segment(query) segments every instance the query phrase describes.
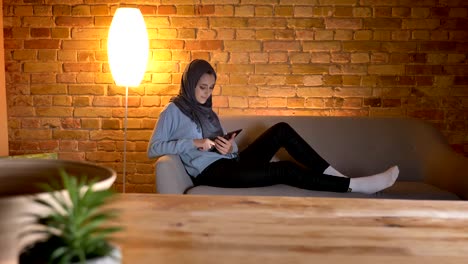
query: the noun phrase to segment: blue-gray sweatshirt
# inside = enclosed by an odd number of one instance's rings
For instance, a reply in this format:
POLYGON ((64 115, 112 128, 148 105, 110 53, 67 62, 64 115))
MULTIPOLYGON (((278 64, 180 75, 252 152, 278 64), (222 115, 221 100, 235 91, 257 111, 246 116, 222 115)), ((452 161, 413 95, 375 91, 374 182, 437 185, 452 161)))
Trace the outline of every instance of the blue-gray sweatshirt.
POLYGON ((175 104, 171 102, 164 109, 161 113, 150 140, 147 153, 149 158, 155 158, 162 155, 171 154, 179 155, 184 165, 186 170, 191 176, 195 177, 201 173, 205 168, 214 162, 222 158, 231 159, 237 157, 238 147, 234 141, 232 145, 233 149, 231 154, 223 155, 213 151, 199 151, 193 143, 193 139, 203 139, 201 130, 191 119, 181 112, 179 108, 175 104))

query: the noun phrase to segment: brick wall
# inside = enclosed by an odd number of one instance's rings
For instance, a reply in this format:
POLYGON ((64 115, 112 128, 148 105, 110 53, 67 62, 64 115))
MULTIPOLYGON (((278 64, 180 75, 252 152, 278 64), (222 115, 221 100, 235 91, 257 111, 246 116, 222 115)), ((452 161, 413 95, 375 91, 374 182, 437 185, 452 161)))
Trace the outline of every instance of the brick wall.
MULTIPOLYGON (((150 38, 151 59, 144 81, 139 88, 130 90, 129 105, 128 159, 127 191, 152 192, 154 188, 153 163, 146 158, 147 141, 162 108, 178 90, 182 70, 189 61, 196 58, 204 58, 214 64, 219 76, 214 98, 216 110, 221 115, 229 114, 355 116, 405 116, 427 120, 441 130, 455 150, 468 154, 468 30, 468 2, 460 0, 234 0, 157 0, 129 2, 139 6, 145 16, 150 38)), ((4 0, 4 24, 10 154, 58 152, 61 159, 83 160, 104 164, 122 172, 124 88, 115 86, 107 62, 106 45, 107 31, 117 4, 110 0, 4 0)), ((116 188, 121 189, 122 177, 117 180, 116 188)))

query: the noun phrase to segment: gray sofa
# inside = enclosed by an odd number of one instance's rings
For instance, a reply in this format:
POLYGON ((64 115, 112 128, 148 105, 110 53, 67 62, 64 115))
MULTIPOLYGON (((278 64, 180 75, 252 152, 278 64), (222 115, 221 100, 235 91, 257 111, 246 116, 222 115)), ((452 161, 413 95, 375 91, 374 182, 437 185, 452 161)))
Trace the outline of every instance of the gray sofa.
MULTIPOLYGON (((370 175, 384 170, 393 165, 399 165, 400 175, 394 186, 375 194, 369 195, 354 193, 339 193, 305 190, 281 184, 257 188, 221 188, 206 186, 195 186, 186 172, 179 157, 175 155, 166 155, 158 158, 156 162, 156 188, 158 193, 171 194, 245 195, 294 196, 323 197, 384 198, 446 200, 468 199, 468 158, 453 151, 439 131, 429 124, 420 120, 403 118, 338 117, 260 116, 230 116, 221 118, 224 128, 229 131, 241 128, 245 130, 236 138, 240 151, 271 125, 281 121, 289 123, 315 149, 333 166, 344 174, 352 177, 370 175)), ((279 151, 274 159, 291 159, 285 151, 279 151)))

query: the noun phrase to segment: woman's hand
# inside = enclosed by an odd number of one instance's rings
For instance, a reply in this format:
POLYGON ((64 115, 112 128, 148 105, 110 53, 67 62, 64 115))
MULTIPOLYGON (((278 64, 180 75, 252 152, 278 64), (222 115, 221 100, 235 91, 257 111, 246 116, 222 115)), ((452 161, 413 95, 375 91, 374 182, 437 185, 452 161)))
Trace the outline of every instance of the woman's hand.
POLYGON ((215 147, 218 151, 220 154, 225 155, 232 152, 233 146, 232 148, 232 144, 236 136, 236 134, 233 134, 229 140, 224 138, 220 136, 217 137, 214 142, 215 142, 215 147))
POLYGON ((215 147, 215 142, 209 139, 194 139, 193 142, 197 149, 203 151, 209 151, 214 145, 215 147))

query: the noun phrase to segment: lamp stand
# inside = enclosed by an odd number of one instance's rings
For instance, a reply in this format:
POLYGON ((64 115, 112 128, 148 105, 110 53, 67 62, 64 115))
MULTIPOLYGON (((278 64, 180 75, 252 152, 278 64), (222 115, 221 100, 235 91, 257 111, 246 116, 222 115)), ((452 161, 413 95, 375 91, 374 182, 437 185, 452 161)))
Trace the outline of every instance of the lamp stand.
POLYGON ((126 155, 127 135, 127 127, 128 107, 128 86, 126 86, 125 91, 125 108, 124 127, 124 136, 123 155, 123 193, 125 193, 126 179, 126 155))

